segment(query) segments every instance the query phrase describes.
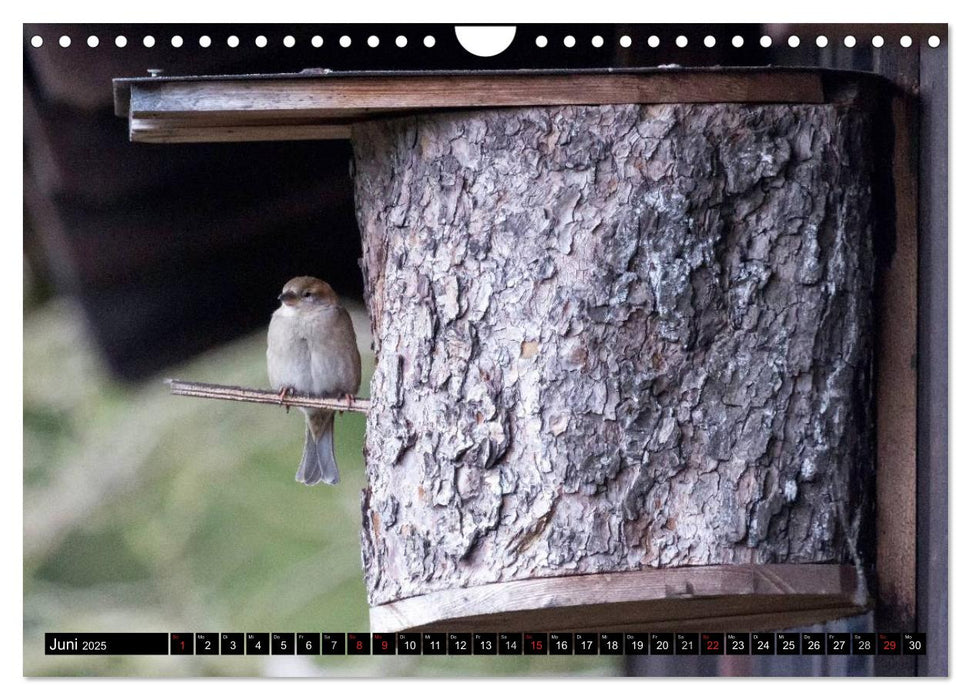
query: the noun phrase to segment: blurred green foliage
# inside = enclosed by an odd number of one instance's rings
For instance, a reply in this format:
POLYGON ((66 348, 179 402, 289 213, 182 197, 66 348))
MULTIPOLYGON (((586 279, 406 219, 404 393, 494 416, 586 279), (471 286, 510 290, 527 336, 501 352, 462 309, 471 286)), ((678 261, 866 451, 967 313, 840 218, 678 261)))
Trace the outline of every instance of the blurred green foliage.
MULTIPOLYGON (((24 667, 25 675, 145 675, 149 676, 270 675, 372 676, 397 675, 602 675, 620 672, 617 659, 594 657, 76 657, 43 655, 44 632, 368 631, 368 613, 360 561, 360 496, 364 484, 362 452, 365 418, 347 413, 337 419, 336 444, 342 479, 339 487, 306 487, 293 481, 303 443, 303 414, 267 406, 169 396, 161 376, 133 387, 115 384, 105 373, 84 334, 81 311, 61 299, 24 312, 24 667)), ((259 333, 170 370, 177 378, 258 387, 265 387, 265 334, 259 333)), ((365 394, 373 367, 365 318, 361 309, 353 313, 362 349, 365 394)))

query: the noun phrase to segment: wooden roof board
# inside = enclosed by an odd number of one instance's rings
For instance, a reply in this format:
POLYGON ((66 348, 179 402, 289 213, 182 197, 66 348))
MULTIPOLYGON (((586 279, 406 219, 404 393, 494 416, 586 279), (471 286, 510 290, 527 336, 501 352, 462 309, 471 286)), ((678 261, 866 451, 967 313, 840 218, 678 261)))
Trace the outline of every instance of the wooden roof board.
POLYGON ((293 74, 235 76, 156 77, 115 80, 116 114, 129 117, 132 141, 167 142, 348 138, 352 123, 380 116, 450 109, 612 104, 719 103, 821 103, 829 100, 833 82, 848 83, 873 75, 813 69, 744 68, 710 69, 667 68, 622 70, 450 72, 331 72, 314 70, 293 74))

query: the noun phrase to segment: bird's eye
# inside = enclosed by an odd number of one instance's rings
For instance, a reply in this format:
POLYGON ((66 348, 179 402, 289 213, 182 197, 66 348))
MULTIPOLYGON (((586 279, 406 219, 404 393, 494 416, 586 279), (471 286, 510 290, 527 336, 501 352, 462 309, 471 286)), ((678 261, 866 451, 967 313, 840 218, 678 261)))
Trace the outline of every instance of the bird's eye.
POLYGON ((312 295, 311 291, 308 290, 303 293, 303 297, 306 298, 308 298, 312 296, 312 295))

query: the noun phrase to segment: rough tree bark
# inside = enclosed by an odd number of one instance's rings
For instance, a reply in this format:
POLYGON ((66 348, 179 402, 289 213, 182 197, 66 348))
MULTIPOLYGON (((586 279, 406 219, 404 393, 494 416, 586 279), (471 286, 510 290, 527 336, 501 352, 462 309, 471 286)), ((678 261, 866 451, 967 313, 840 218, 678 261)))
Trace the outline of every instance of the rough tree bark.
POLYGON ((373 606, 435 591, 530 578, 716 564, 828 563, 861 565, 869 557, 858 530, 870 518, 872 466, 870 398, 872 277, 869 117, 850 105, 715 105, 531 108, 425 115, 354 126, 356 205, 363 238, 365 280, 377 360, 367 427, 363 553, 369 600, 373 606))

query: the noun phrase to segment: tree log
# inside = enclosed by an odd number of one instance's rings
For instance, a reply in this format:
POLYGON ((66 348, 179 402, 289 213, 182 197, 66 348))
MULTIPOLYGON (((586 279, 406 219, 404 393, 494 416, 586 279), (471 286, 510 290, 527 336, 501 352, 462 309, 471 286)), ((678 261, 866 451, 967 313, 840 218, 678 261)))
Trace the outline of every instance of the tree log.
POLYGON ((852 105, 671 104, 505 109, 433 114, 365 123, 352 128, 356 205, 363 241, 365 282, 376 356, 365 449, 368 487, 363 496, 363 558, 369 602, 374 607, 440 591, 539 578, 714 565, 849 564, 861 571, 872 559, 865 529, 872 519, 871 332, 872 286, 870 116, 852 105))

